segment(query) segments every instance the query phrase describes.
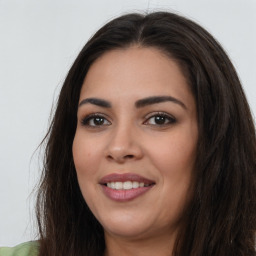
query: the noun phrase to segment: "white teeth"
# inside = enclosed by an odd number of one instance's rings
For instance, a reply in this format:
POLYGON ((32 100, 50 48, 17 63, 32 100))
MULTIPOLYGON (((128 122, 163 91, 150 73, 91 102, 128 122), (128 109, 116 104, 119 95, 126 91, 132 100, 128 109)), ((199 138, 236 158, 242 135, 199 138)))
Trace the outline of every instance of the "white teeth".
POLYGON ((139 186, 139 182, 133 181, 132 184, 133 189, 134 188, 138 188, 139 186))
POLYGON ((113 189, 120 190, 126 190, 133 189, 146 186, 149 186, 149 184, 144 184, 143 182, 131 181, 126 181, 124 182, 111 182, 107 183, 107 187, 109 187, 113 189))
MULTIPOLYGON (((108 187, 111 187, 112 189, 115 189, 115 182, 112 182, 110 183, 110 186, 108 185, 108 187)), ((108 183, 109 184, 109 183, 108 183)))
POLYGON ((128 189, 132 189, 133 187, 133 185, 131 181, 127 181, 123 183, 123 189, 128 190, 128 189))
POLYGON ((123 183, 121 182, 115 182, 115 189, 119 190, 117 189, 123 189, 123 183))

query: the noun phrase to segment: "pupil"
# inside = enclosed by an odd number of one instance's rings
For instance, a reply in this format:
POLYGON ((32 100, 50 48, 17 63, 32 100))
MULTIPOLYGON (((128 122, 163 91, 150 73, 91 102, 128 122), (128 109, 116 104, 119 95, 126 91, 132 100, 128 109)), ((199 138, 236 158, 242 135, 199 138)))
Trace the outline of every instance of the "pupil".
POLYGON ((164 124, 165 122, 165 117, 161 116, 156 116, 155 119, 155 123, 158 124, 164 124))
POLYGON ((94 117, 94 124, 97 125, 102 125, 104 123, 104 119, 100 117, 96 117, 95 119, 94 117))

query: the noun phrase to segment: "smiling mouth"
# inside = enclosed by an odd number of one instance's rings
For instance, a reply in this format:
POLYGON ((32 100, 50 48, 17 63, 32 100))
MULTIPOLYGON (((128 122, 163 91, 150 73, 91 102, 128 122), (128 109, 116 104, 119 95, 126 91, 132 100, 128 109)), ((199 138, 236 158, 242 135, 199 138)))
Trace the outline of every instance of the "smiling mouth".
POLYGON ((105 176, 101 179, 100 184, 102 187, 104 194, 110 199, 116 201, 123 202, 132 200, 140 196, 150 190, 156 183, 153 181, 136 174, 128 173, 120 174, 116 173, 105 176))
POLYGON ((123 182, 117 181, 116 182, 112 181, 112 182, 105 183, 104 185, 110 188, 117 190, 127 190, 140 188, 145 187, 153 186, 155 184, 153 183, 147 183, 135 181, 127 181, 123 182))

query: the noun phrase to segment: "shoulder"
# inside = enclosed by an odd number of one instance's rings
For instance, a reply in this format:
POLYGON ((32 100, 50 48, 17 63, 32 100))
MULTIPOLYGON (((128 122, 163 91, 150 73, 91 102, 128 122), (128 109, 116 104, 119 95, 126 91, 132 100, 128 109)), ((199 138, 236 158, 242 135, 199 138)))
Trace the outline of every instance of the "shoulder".
POLYGON ((18 245, 14 247, 0 247, 0 256, 37 256, 39 251, 39 243, 36 241, 32 241, 30 242, 26 242, 18 245))

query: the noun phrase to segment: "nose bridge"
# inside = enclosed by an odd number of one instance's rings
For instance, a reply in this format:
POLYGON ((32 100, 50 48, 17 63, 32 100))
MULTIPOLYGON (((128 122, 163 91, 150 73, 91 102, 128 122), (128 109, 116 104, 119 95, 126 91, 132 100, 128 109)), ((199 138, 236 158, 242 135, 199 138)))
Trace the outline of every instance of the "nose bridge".
POLYGON ((138 132, 137 127, 130 122, 121 122, 115 126, 111 132, 112 133, 107 147, 107 155, 108 159, 116 160, 117 161, 122 162, 128 159, 137 159, 141 158, 142 154, 142 151, 140 146, 138 132))

